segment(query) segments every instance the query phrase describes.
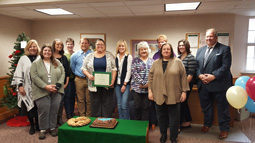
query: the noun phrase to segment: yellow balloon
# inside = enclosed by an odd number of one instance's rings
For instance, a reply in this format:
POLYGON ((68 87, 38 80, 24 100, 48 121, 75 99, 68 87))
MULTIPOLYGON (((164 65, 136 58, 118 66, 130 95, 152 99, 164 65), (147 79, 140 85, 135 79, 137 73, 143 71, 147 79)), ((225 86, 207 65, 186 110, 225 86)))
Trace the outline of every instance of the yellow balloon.
POLYGON ((247 93, 242 87, 238 86, 233 86, 229 88, 226 93, 226 97, 230 105, 237 109, 239 109, 243 107, 244 107, 247 102, 248 98, 247 93))

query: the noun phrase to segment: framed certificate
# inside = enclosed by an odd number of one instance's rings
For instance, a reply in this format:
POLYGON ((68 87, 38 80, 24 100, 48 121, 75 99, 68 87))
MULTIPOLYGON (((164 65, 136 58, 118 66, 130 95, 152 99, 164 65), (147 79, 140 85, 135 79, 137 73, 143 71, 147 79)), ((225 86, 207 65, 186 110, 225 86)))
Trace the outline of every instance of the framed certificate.
POLYGON ((111 74, 113 73, 109 72, 93 72, 94 80, 92 83, 93 86, 98 87, 109 87, 109 86, 111 83, 111 74))

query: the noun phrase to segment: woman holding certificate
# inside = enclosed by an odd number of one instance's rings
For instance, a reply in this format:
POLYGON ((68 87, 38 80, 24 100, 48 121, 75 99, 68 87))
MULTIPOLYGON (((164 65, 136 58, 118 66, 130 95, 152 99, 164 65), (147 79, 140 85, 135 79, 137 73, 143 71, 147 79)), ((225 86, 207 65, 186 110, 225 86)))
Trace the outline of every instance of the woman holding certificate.
POLYGON ((149 95, 148 93, 148 98, 156 102, 156 110, 160 131, 161 135, 160 142, 165 143, 167 139, 167 130, 168 124, 170 127, 170 139, 172 143, 176 142, 178 135, 179 124, 180 114, 180 102, 184 102, 186 99, 186 93, 189 89, 185 68, 182 63, 180 59, 174 57, 173 49, 171 44, 167 43, 162 45, 160 52, 161 58, 155 61, 152 66, 149 73, 148 89, 149 95))
POLYGON ((139 55, 139 57, 135 58, 134 59, 131 66, 132 79, 131 82, 131 87, 133 91, 134 96, 134 100, 135 118, 137 120, 149 120, 149 102, 150 104, 148 97, 148 79, 149 71, 151 67, 154 60, 148 57, 150 50, 148 43, 146 41, 142 41, 138 43, 137 48, 139 55))
POLYGON ((128 50, 126 41, 124 40, 119 40, 117 43, 116 56, 115 63, 116 61, 117 71, 117 78, 115 82, 115 92, 117 99, 118 111, 119 115, 119 119, 128 119, 130 118, 128 104, 128 98, 130 91, 131 70, 132 56, 128 54, 128 50))
POLYGON ((113 86, 115 81, 117 70, 115 63, 115 58, 112 53, 106 51, 105 43, 103 39, 98 39, 96 42, 96 51, 87 55, 84 61, 83 65, 81 69, 88 79, 88 87, 90 95, 92 113, 92 117, 111 117, 112 115, 112 103, 114 90, 113 86), (97 80, 97 77, 101 77, 99 78, 97 80), (107 82, 108 84, 105 83, 107 82))

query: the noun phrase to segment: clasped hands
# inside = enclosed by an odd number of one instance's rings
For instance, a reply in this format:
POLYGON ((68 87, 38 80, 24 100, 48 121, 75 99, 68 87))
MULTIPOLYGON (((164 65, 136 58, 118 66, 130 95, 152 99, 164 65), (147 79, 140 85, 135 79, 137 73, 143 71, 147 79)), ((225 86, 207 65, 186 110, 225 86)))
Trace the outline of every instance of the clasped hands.
POLYGON ((212 74, 201 74, 200 73, 199 78, 204 84, 208 84, 212 81, 215 80, 215 76, 212 74))

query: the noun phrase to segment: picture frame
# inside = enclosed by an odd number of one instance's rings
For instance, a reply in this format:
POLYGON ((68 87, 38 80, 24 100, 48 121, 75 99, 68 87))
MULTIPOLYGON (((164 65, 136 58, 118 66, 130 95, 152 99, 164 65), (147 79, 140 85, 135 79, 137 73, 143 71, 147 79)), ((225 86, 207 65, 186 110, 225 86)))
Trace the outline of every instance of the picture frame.
POLYGON ((104 33, 80 33, 80 39, 85 38, 89 39, 90 45, 90 49, 93 51, 95 51, 95 44, 97 39, 103 39, 105 42, 106 45, 106 34, 104 33))
POLYGON ((189 41, 190 45, 190 50, 193 55, 196 56, 197 51, 199 47, 199 42, 200 44, 199 40, 200 42, 200 33, 186 33, 186 40, 189 41))
POLYGON ((150 52, 149 57, 152 58, 155 53, 158 52, 158 44, 156 40, 146 39, 134 39, 130 41, 131 49, 130 49, 132 57, 135 58, 135 57, 139 57, 137 49, 137 44, 142 41, 144 41, 148 42, 149 46, 151 50, 151 54, 150 52))

